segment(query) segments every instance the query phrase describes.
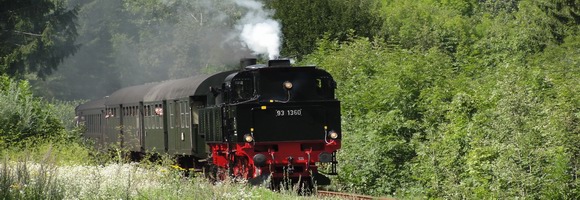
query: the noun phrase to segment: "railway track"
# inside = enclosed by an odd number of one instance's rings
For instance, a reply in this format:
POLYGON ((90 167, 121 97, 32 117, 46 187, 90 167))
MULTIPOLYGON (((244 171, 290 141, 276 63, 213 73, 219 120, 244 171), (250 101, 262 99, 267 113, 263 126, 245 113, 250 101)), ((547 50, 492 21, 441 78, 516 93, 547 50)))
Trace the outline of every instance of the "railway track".
POLYGON ((317 195, 320 197, 336 197, 344 199, 355 200, 395 200, 394 198, 376 197, 364 195, 355 194, 338 192, 328 191, 322 190, 318 190, 317 195))

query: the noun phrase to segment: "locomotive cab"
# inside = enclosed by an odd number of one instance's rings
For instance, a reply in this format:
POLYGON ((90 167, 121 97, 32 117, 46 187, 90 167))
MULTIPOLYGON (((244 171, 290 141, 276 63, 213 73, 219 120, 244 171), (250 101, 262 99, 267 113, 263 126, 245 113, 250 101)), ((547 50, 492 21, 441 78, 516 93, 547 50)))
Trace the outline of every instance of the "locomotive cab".
POLYGON ((247 70, 233 74, 226 78, 223 90, 228 103, 234 104, 250 100, 257 100, 260 102, 279 102, 283 103, 292 102, 335 100, 334 91, 335 93, 336 83, 328 73, 322 70, 317 69, 314 67, 292 67, 289 65, 284 65, 277 63, 277 65, 270 65, 266 67, 262 65, 253 65, 245 68, 247 70))

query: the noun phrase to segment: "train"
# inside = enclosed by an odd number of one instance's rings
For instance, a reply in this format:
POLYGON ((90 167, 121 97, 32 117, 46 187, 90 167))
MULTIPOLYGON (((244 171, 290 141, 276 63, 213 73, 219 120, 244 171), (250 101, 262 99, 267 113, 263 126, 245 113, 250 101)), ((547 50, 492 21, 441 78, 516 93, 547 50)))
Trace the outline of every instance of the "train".
POLYGON ((92 141, 99 150, 115 147, 125 149, 133 156, 143 155, 147 153, 173 155, 182 167, 202 172, 211 180, 224 180, 228 178, 244 179, 256 184, 269 180, 275 183, 286 180, 308 184, 325 185, 331 184, 328 175, 336 175, 336 153, 340 149, 342 136, 341 127, 340 102, 335 96, 336 82, 328 72, 313 66, 292 66, 289 60, 270 60, 265 64, 257 64, 256 59, 241 59, 239 69, 211 74, 145 84, 122 88, 103 98, 90 101, 77 106, 75 110, 77 122, 84 127, 82 137, 92 141), (324 166, 324 170, 319 170, 320 166, 324 166))

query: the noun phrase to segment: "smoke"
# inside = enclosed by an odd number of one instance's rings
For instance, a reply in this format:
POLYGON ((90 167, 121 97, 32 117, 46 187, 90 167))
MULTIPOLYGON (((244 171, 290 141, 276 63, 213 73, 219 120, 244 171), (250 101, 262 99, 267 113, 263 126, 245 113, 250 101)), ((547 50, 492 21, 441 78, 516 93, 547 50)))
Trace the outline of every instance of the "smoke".
POLYGON ((240 41, 255 54, 262 54, 267 55, 271 59, 276 59, 279 55, 281 39, 281 26, 279 22, 272 19, 271 17, 273 13, 263 9, 263 4, 260 2, 250 0, 234 1, 237 5, 249 10, 239 21, 236 25, 236 29, 239 33, 240 41))
POLYGON ((268 9, 258 0, 228 0, 224 1, 206 0, 164 0, 146 1, 124 0, 117 1, 95 0, 69 0, 71 8, 79 7, 78 32, 77 43, 82 46, 77 53, 69 57, 59 66, 57 71, 43 82, 38 82, 37 86, 46 98, 69 99, 93 99, 103 97, 122 87, 185 77, 203 73, 210 73, 238 68, 239 59, 251 56, 266 56, 273 59, 279 56, 281 40, 281 24, 272 18, 274 12, 268 9))

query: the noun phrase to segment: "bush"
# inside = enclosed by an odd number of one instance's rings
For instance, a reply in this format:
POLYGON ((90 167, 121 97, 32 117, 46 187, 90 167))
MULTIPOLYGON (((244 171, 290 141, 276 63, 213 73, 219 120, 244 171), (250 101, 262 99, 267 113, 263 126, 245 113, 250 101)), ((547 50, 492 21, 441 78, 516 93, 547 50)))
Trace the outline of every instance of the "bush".
POLYGON ((60 119, 56 117, 54 107, 38 98, 33 97, 28 82, 24 81, 16 81, 3 76, 0 79, 0 146, 4 147, 13 146, 21 146, 25 144, 36 144, 46 140, 64 138, 67 134, 60 119))

